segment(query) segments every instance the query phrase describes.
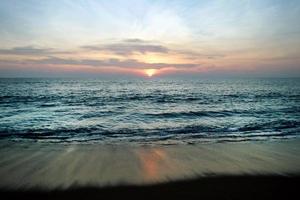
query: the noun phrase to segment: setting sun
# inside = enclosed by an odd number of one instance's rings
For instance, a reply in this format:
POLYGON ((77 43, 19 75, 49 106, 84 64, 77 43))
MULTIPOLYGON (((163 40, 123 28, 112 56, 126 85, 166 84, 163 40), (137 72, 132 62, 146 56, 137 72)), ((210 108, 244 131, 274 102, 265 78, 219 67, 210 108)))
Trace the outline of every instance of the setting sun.
POLYGON ((151 77, 156 74, 157 70, 155 69, 147 69, 146 68, 145 73, 148 77, 151 77))

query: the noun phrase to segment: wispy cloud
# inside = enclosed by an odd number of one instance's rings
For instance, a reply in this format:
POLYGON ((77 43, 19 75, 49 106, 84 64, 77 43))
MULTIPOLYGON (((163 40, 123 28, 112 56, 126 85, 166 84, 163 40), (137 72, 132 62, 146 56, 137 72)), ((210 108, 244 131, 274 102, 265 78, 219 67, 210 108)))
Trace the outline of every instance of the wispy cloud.
POLYGON ((198 64, 182 63, 184 64, 170 63, 149 63, 141 62, 137 60, 133 59, 122 60, 118 59, 108 59, 104 60, 92 59, 84 59, 80 60, 70 59, 66 59, 55 57, 49 57, 49 58, 37 60, 28 60, 24 61, 24 63, 33 64, 39 64, 60 65, 83 65, 97 67, 109 67, 130 68, 140 69, 151 68, 158 68, 156 69, 172 67, 175 68, 193 68, 201 66, 198 64))
POLYGON ((81 66, 104 67, 130 68, 134 69, 157 68, 155 69, 168 68, 178 68, 185 69, 198 67, 201 65, 197 63, 183 62, 185 61, 179 63, 175 61, 164 62, 156 61, 149 62, 142 57, 137 59, 134 55, 139 54, 144 55, 150 53, 154 53, 163 54, 164 58, 171 55, 192 56, 200 56, 195 53, 191 54, 188 50, 187 52, 175 50, 157 42, 149 41, 137 38, 124 39, 117 42, 111 42, 95 45, 87 45, 72 49, 74 50, 64 51, 53 48, 42 48, 31 46, 16 47, 9 49, 0 49, 0 55, 4 55, 17 56, 21 55, 26 57, 15 59, 5 59, 5 56, 0 60, 2 64, 13 64, 11 63, 20 64, 45 65, 66 65, 81 66), (105 55, 105 52, 109 52, 109 54, 100 59, 98 56, 105 55), (85 56, 88 55, 88 60, 85 56), (68 54, 67 56, 62 54, 68 54))
POLYGON ((144 40, 138 39, 127 39, 120 42, 110 44, 106 44, 86 45, 80 48, 95 51, 102 51, 109 52, 120 55, 130 55, 135 53, 139 53, 143 54, 148 53, 168 53, 170 50, 166 47, 162 45, 158 44, 152 44, 149 42, 144 40))
POLYGON ((51 48, 38 48, 31 46, 24 46, 22 47, 17 47, 9 49, 0 49, 0 54, 11 55, 43 55, 51 53, 53 53, 53 49, 51 48))
POLYGON ((207 59, 215 59, 222 58, 226 57, 226 55, 222 53, 200 53, 195 51, 187 50, 174 50, 172 51, 188 59, 195 60, 204 59, 202 58, 207 59))
POLYGON ((218 58, 225 57, 225 54, 213 53, 206 53, 206 54, 193 51, 189 50, 183 50, 173 49, 164 45, 156 43, 151 43, 151 41, 147 41, 139 39, 127 39, 117 43, 111 43, 92 45, 87 45, 76 48, 72 50, 65 51, 53 48, 43 48, 32 46, 24 46, 16 47, 8 49, 0 49, 0 55, 8 55, 15 56, 19 55, 28 56, 42 56, 51 57, 60 54, 67 54, 71 55, 80 52, 82 53, 91 51, 96 52, 109 52, 113 55, 123 56, 123 57, 127 58, 133 54, 137 53, 142 54, 153 53, 166 54, 166 56, 173 54, 179 55, 183 57, 188 59, 195 60, 203 58, 213 59, 218 58))
POLYGON ((123 42, 132 43, 149 43, 149 41, 144 40, 137 38, 131 38, 127 39, 124 39, 123 42))
POLYGON ((220 53, 200 53, 195 51, 189 50, 177 49, 171 48, 167 46, 156 41, 150 41, 144 40, 137 38, 131 39, 125 39, 119 42, 105 44, 101 44, 91 45, 82 46, 81 49, 92 51, 105 52, 109 52, 116 55, 125 56, 129 56, 136 53, 142 54, 153 53, 166 54, 166 56, 171 54, 175 54, 187 59, 196 60, 205 58, 206 59, 213 59, 225 57, 225 55, 220 53))
POLYGON ((70 52, 58 50, 54 48, 43 48, 32 46, 19 46, 21 47, 16 47, 8 49, 0 49, 0 55, 15 55, 34 56, 50 56, 54 54, 60 54, 73 53, 71 52, 70 52))

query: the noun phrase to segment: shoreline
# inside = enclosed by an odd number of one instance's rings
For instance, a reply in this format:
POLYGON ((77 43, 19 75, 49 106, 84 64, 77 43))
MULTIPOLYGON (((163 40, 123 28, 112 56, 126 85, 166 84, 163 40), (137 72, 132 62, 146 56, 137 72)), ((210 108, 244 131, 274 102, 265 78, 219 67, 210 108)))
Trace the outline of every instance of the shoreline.
POLYGON ((91 144, 93 145, 67 144, 27 143, 10 142, 0 141, 0 190, 20 190, 38 188, 50 191, 56 189, 69 189, 75 186, 80 187, 91 187, 102 188, 100 187, 135 185, 139 186, 155 184, 165 184, 180 181, 227 176, 276 176, 296 176, 300 174, 300 139, 296 138, 282 141, 265 141, 241 143, 219 143, 209 144, 175 145, 165 146, 159 145, 153 146, 103 145, 91 144))

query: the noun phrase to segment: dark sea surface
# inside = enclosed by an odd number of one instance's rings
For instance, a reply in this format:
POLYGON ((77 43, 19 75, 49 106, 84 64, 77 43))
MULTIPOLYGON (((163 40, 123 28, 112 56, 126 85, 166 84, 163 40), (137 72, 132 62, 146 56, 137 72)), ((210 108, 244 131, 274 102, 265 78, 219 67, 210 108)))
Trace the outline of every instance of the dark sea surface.
POLYGON ((300 79, 201 79, 193 80, 149 79, 127 80, 75 79, 0 79, 0 139, 23 141, 52 142, 65 143, 129 143, 148 144, 174 144, 183 143, 243 141, 285 139, 300 136, 300 79))

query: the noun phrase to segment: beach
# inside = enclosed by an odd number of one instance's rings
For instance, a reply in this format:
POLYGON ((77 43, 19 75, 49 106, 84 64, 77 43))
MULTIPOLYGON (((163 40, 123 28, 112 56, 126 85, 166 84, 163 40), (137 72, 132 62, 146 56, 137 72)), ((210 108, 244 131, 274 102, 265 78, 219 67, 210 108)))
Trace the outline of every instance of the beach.
POLYGON ((296 193, 299 182, 300 167, 299 110, 299 79, 264 79, 172 80, 162 79, 140 80, 64 79, 41 79, 29 78, 27 79, 0 79, 0 147, 0 196, 9 199, 108 199, 112 197, 118 198, 143 199, 169 198, 176 199, 188 198, 207 199, 272 199, 296 193))
POLYGON ((245 1, 201 0, 170 1, 160 0, 113 0, 109 1, 101 0, 56 0, 0 0, 0 198, 24 200, 59 199, 63 200, 108 199, 132 200, 181 199, 256 200, 290 199, 299 196, 300 176, 300 25, 300 1, 290 0, 245 1))
POLYGON ((41 188, 45 190, 64 189, 75 187, 101 187, 127 185, 147 185, 200 178, 214 177, 219 176, 268 175, 291 176, 298 175, 300 171, 300 139, 293 139, 284 141, 232 143, 220 143, 185 145, 113 145, 89 144, 55 144, 31 142, 24 143, 1 141, 0 158, 0 189, 15 190, 41 188))

